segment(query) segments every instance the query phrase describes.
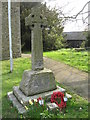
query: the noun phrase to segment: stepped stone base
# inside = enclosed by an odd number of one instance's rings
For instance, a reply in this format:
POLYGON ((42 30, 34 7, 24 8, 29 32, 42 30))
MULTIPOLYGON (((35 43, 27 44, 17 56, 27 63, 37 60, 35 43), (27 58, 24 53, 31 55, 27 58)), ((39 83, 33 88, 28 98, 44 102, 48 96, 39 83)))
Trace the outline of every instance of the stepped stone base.
POLYGON ((26 110, 22 104, 21 104, 13 93, 14 92, 8 92, 7 94, 8 98, 12 103, 14 107, 17 107, 15 108, 19 111, 18 112, 22 114, 26 112, 26 110))
POLYGON ((57 86, 57 90, 56 88, 55 90, 42 93, 36 95, 30 96, 27 97, 19 88, 20 87, 17 86, 13 87, 13 92, 8 92, 7 95, 10 101, 12 102, 13 106, 17 108, 18 112, 22 114, 26 112, 26 108, 25 110, 24 105, 27 105, 29 103, 29 99, 37 99, 39 97, 45 98, 47 103, 47 101, 50 101, 51 95, 53 92, 60 91, 64 93, 65 91, 66 90, 62 88, 57 86), (23 104, 22 106, 21 102, 22 100, 23 104))
POLYGON ((19 87, 22 92, 27 96, 35 95, 41 93, 48 91, 50 91, 56 89, 55 78, 53 72, 50 70, 45 68, 42 70, 35 71, 31 70, 25 70, 23 74, 22 81, 20 82, 20 86, 19 87))
POLYGON ((42 93, 36 94, 38 95, 28 96, 28 97, 20 90, 18 86, 14 86, 16 87, 13 87, 13 92, 14 94, 21 103, 22 100, 25 105, 28 104, 30 98, 31 99, 37 99, 39 97, 46 98, 46 101, 49 101, 51 97, 51 96, 53 93, 54 92, 58 91, 65 92, 65 89, 61 88, 62 87, 57 87, 57 89, 55 89, 55 90, 42 93))

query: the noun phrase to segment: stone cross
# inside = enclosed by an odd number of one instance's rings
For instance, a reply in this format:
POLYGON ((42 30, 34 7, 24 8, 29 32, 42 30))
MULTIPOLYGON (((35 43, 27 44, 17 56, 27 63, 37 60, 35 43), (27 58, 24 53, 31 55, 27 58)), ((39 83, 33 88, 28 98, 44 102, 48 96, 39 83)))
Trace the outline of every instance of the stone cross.
MULTIPOLYGON (((55 82, 55 78, 53 72, 51 70, 44 68, 43 63, 43 53, 42 36, 42 31, 43 27, 45 27, 47 22, 46 21, 41 14, 41 9, 39 7, 35 7, 34 9, 33 7, 31 14, 26 19, 26 25, 29 25, 31 29, 32 39, 32 70, 25 70, 23 74, 22 79, 19 85, 19 88, 18 86, 14 86, 13 88, 13 92, 8 93, 8 96, 16 107, 19 108, 17 102, 23 103, 24 105, 28 105, 30 99, 32 99, 36 98, 37 99, 40 95, 42 98, 46 98, 48 101, 50 97, 54 90, 56 91, 56 87, 57 89, 55 82), (15 102, 14 100, 15 98, 15 102)), ((19 113, 21 109, 22 112, 23 111, 20 107, 19 113)), ((19 106, 21 105, 20 103, 19 106)))
POLYGON ((31 36, 32 50, 32 70, 40 70, 44 69, 43 60, 43 49, 42 36, 42 32, 43 26, 44 28, 47 24, 47 22, 46 18, 43 17, 41 13, 41 8, 37 6, 38 7, 35 7, 31 9, 31 13, 25 20, 25 25, 30 27, 31 31, 31 36))

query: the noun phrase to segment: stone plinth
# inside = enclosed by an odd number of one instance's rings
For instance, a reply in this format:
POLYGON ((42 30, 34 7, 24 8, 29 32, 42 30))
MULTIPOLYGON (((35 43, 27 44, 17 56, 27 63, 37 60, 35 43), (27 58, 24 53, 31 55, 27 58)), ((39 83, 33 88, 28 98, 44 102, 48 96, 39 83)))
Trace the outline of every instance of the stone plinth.
MULTIPOLYGON (((40 97, 42 97, 44 99, 45 97, 45 101, 47 104, 47 106, 50 111, 56 110, 58 107, 55 103, 50 103, 51 95, 52 95, 54 91, 55 92, 59 91, 64 93, 64 95, 66 91, 64 91, 66 90, 58 86, 57 87, 55 90, 50 91, 38 94, 30 96, 26 96, 19 88, 19 86, 14 86, 13 88, 13 92, 9 92, 7 93, 8 99, 12 102, 13 106, 17 108, 18 112, 22 114, 26 112, 27 112, 24 106, 29 104, 29 100, 32 99, 36 99, 40 97), (22 102, 24 104, 21 104, 21 100, 22 102)), ((72 95, 66 94, 66 97, 68 97, 68 99, 72 97, 69 97, 72 95), (68 95, 70 96, 67 96, 68 95)))
POLYGON ((43 68, 45 69, 41 70, 35 71, 30 70, 32 71, 26 70, 24 71, 23 75, 22 80, 19 87, 22 92, 27 96, 33 95, 36 94, 41 93, 52 90, 56 89, 55 80, 55 78, 51 70, 43 68))
POLYGON ((65 89, 62 88, 57 86, 57 89, 50 91, 35 95, 31 96, 29 96, 27 97, 19 88, 19 86, 14 86, 13 88, 13 92, 9 92, 7 93, 8 99, 12 102, 13 106, 17 108, 18 112, 22 114, 26 112, 27 112, 24 106, 29 104, 29 100, 32 99, 36 99, 40 97, 45 98, 46 103, 47 102, 50 102, 51 96, 53 93, 54 92, 58 91, 63 92, 65 92, 65 89), (23 103, 24 104, 21 104, 21 100, 23 103))
MULTIPOLYGON (((21 100, 25 106, 26 105, 28 104, 30 99, 36 99, 40 97, 42 97, 44 100, 44 97, 46 102, 50 102, 51 96, 53 93, 54 92, 59 91, 64 93, 65 91, 66 90, 62 88, 57 86, 57 88, 55 90, 49 91, 43 93, 35 94, 37 95, 26 96, 19 88, 19 86, 14 86, 13 89, 13 93, 9 92, 11 93, 7 95, 10 96, 8 95, 12 94, 17 98, 20 103, 21 103, 21 100)), ((11 100, 12 102, 12 99, 11 100)))
POLYGON ((26 112, 26 110, 22 104, 21 104, 13 93, 14 92, 8 92, 7 94, 8 98, 13 104, 13 105, 16 109, 17 107, 18 113, 22 114, 26 112))

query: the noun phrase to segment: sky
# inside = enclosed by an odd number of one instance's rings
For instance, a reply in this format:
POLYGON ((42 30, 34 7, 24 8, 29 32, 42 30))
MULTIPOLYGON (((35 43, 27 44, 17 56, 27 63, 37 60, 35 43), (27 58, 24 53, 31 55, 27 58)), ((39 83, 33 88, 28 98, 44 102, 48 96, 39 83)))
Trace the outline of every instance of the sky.
MULTIPOLYGON (((47 4, 47 6, 50 6, 52 8, 56 6, 57 8, 61 8, 63 12, 66 16, 70 16, 75 15, 81 10, 86 3, 90 1, 90 0, 45 0, 47 4)), ((87 23, 85 23, 89 21, 88 20, 87 18, 84 24, 82 20, 83 17, 83 19, 87 17, 89 15, 86 13, 85 14, 78 16, 77 19, 80 19, 76 21, 76 19, 74 22, 70 21, 67 21, 64 26, 64 32, 79 31, 85 31, 83 30, 87 29, 87 23)), ((88 5, 87 5, 84 10, 83 12, 86 12, 88 11, 88 5)))

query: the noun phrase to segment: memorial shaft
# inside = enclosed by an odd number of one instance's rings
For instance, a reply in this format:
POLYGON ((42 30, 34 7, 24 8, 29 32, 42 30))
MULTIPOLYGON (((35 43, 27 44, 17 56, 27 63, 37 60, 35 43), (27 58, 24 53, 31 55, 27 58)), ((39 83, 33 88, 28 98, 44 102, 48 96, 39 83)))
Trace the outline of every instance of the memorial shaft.
POLYGON ((41 24, 39 23, 34 23, 32 28, 31 31, 31 35, 32 49, 32 70, 40 70, 44 68, 43 63, 43 49, 42 36, 42 31, 41 24))

